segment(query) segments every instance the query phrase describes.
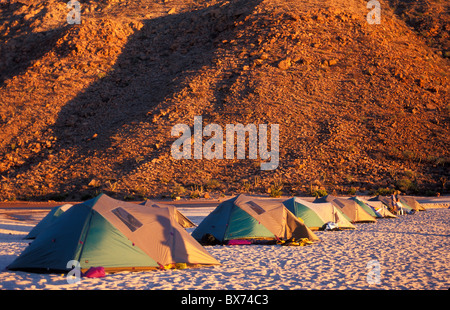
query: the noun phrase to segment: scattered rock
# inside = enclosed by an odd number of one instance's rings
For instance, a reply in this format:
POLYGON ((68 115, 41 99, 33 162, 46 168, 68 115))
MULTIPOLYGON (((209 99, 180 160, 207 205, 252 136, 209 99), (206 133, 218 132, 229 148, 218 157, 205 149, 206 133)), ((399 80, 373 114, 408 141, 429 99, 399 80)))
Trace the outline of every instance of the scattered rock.
POLYGON ((278 63, 278 68, 282 70, 286 70, 290 68, 292 63, 290 57, 288 57, 282 60, 278 63))
POLYGON ((95 179, 93 179, 89 182, 88 186, 93 187, 99 187, 101 185, 99 180, 95 179))
POLYGON ((332 66, 337 65, 338 61, 337 59, 332 59, 328 61, 329 66, 332 66))

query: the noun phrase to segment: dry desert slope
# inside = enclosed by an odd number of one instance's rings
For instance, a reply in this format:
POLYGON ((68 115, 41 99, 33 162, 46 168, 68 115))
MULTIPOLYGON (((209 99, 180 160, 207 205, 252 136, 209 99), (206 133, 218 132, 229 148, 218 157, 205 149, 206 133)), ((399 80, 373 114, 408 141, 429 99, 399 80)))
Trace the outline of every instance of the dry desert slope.
POLYGON ((367 22, 367 0, 304 1, 274 0, 197 1, 193 0, 81 1, 81 24, 67 24, 67 1, 2 1, 0 5, 0 199, 41 200, 71 200, 86 199, 102 191, 117 198, 136 199, 155 197, 247 192, 260 193, 280 189, 286 195, 310 195, 319 189, 344 194, 358 191, 369 193, 397 190, 408 193, 432 194, 448 192, 450 175, 449 2, 434 0, 419 1, 381 0, 381 23, 372 25, 367 22), (177 124, 194 125, 194 116, 202 116, 204 126, 213 123, 225 128, 226 124, 279 124, 279 164, 276 170, 260 171, 261 159, 174 159, 171 155, 172 127, 177 124))

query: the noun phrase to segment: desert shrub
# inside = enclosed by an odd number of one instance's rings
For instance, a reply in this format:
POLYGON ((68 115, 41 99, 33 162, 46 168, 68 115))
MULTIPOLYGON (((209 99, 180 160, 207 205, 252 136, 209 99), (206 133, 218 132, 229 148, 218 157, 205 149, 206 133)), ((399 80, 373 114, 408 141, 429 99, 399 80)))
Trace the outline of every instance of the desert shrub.
POLYGON ((348 191, 348 194, 351 195, 355 195, 357 190, 356 189, 355 187, 351 187, 348 191))
POLYGON ((396 188, 402 192, 408 192, 415 191, 417 188, 416 183, 408 178, 406 177, 405 177, 396 181, 395 186, 396 184, 396 188))
POLYGON ((392 188, 389 188, 385 187, 387 188, 378 188, 373 194, 373 195, 388 196, 393 194, 396 193, 396 189, 392 188))
POLYGON ((269 193, 270 197, 280 197, 282 194, 283 183, 280 181, 275 181, 273 185, 272 184, 269 190, 269 193))
POLYGON ((315 189, 311 191, 311 195, 318 198, 322 197, 327 195, 327 191, 324 189, 315 189))
POLYGON ((178 184, 177 184, 173 187, 172 192, 170 195, 171 198, 174 199, 177 197, 181 197, 182 196, 186 193, 186 189, 182 186, 178 184))
POLYGON ((210 190, 214 190, 218 189, 222 187, 222 185, 219 180, 213 179, 209 179, 204 185, 206 189, 210 190))
POLYGON ((199 185, 193 185, 191 188, 190 195, 189 193, 190 198, 194 199, 197 198, 202 197, 200 196, 204 193, 203 188, 203 186, 199 185))

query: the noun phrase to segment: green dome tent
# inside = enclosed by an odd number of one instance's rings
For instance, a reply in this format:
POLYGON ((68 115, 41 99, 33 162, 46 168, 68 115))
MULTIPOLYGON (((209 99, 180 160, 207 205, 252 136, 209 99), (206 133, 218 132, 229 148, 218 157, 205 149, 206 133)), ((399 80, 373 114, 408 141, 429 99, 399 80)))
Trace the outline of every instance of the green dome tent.
POLYGON ((335 198, 331 203, 336 206, 339 207, 342 212, 349 218, 352 223, 365 222, 376 222, 376 219, 372 216, 359 205, 356 201, 348 199, 340 198, 335 198))
POLYGON ((174 220, 167 208, 150 208, 142 205, 120 201, 102 194, 95 198, 80 204, 76 204, 66 211, 44 231, 8 266, 8 270, 18 270, 40 272, 67 272, 73 268, 68 263, 73 260, 78 261, 83 272, 92 267, 103 267, 106 272, 147 270, 167 267, 179 263, 183 263, 187 266, 208 265, 216 265, 221 264, 214 258, 174 220))
POLYGON ((355 197, 350 197, 349 199, 354 201, 369 214, 373 217, 375 218, 379 217, 373 209, 368 205, 360 199, 359 199, 355 197))
POLYGON ((377 218, 396 218, 397 216, 391 213, 383 202, 379 201, 369 201, 359 197, 354 197, 353 199, 359 203, 357 204, 364 205, 365 205, 371 208, 375 214, 377 218))
POLYGON ((369 199, 368 201, 380 201, 385 205, 386 205, 389 211, 394 214, 400 214, 404 213, 411 214, 415 212, 415 210, 404 201, 399 200, 396 195, 386 196, 381 196, 379 195, 377 196, 369 199))
POLYGON ((301 199, 297 197, 293 197, 283 202, 287 209, 303 221, 307 227, 314 231, 323 229, 324 225, 330 222, 335 223, 339 229, 355 229, 355 226, 351 224, 346 215, 336 207, 330 203, 312 203, 301 199))
POLYGON ((406 196, 400 196, 402 197, 398 197, 400 202, 405 206, 415 211, 426 211, 426 208, 421 205, 417 200, 412 197, 406 196))
POLYGON ((313 203, 319 204, 323 203, 330 202, 341 210, 347 217, 352 223, 363 222, 376 222, 376 219, 365 210, 355 201, 350 199, 340 198, 330 195, 328 195, 323 197, 315 199, 313 203))
POLYGON ((240 195, 223 202, 201 222, 191 235, 200 242, 204 236, 209 234, 213 236, 221 243, 226 243, 232 240, 240 239, 255 240, 287 240, 291 238, 300 239, 307 238, 311 241, 318 241, 319 239, 312 231, 284 206, 282 202, 268 199, 257 199, 243 195, 240 195))

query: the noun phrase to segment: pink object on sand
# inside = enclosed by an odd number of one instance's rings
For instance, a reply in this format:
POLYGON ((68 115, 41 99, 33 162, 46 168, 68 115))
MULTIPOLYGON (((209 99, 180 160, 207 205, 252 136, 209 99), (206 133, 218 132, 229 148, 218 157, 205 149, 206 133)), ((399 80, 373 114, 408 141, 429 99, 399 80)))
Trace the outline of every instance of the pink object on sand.
POLYGON ((247 245, 252 244, 251 240, 235 239, 231 240, 229 240, 227 244, 228 245, 247 245))
POLYGON ((84 275, 84 277, 91 278, 98 278, 103 277, 106 275, 105 272, 104 267, 90 267, 86 272, 84 275))

